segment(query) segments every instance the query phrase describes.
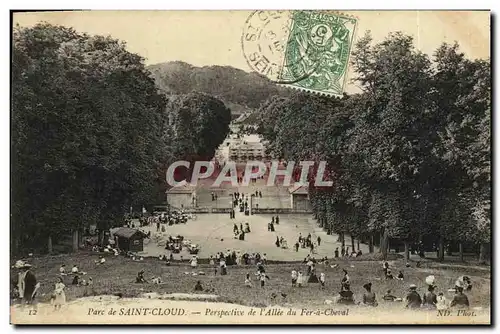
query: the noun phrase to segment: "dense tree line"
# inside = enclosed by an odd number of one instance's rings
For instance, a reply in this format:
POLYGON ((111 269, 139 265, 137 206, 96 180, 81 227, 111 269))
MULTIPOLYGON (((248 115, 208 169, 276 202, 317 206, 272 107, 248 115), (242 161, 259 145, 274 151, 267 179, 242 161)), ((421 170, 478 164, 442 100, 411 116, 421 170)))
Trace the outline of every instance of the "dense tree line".
POLYGON ((123 215, 130 207, 161 203, 164 199, 166 165, 178 158, 188 155, 202 155, 209 160, 229 130, 230 112, 222 102, 211 96, 196 93, 166 98, 158 89, 141 57, 127 51, 124 43, 109 37, 93 36, 78 33, 72 29, 43 23, 30 28, 16 27, 13 32, 12 79, 11 194, 11 236, 13 253, 28 249, 45 249, 51 251, 53 244, 69 233, 73 233, 73 248, 77 248, 82 230, 93 223, 103 232, 123 220, 123 215), (184 138, 187 132, 191 138, 184 138))
POLYGON ((345 233, 368 241, 373 251, 373 235, 380 236, 380 250, 386 258, 389 238, 404 241, 406 258, 410 245, 425 240, 434 241, 439 247, 439 258, 443 260, 445 243, 458 242, 461 250, 464 242, 480 245, 480 260, 485 261, 489 251, 491 225, 490 202, 490 128, 491 124, 490 73, 490 60, 468 60, 456 44, 439 46, 432 58, 414 49, 412 37, 395 32, 379 44, 374 44, 368 33, 357 42, 352 57, 352 66, 356 73, 355 82, 361 89, 362 93, 336 98, 297 93, 290 97, 274 97, 261 106, 259 131, 269 143, 269 148, 273 154, 287 160, 325 160, 328 164, 327 174, 335 182, 332 188, 315 188, 311 179, 310 188, 311 204, 320 225, 330 232, 338 233, 342 239, 345 233))

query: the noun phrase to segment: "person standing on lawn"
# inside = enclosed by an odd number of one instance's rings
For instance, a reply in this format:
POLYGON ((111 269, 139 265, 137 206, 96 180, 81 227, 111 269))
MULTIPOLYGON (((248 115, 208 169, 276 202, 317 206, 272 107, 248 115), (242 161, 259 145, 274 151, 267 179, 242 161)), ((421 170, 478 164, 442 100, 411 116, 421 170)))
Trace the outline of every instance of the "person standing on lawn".
POLYGON ((18 287, 19 295, 23 302, 30 305, 34 303, 35 296, 37 291, 40 286, 35 276, 31 270, 31 265, 26 263, 23 261, 17 261, 15 265, 20 271, 18 277, 18 287))
POLYGON ((57 281, 55 284, 55 289, 53 295, 53 299, 54 309, 56 310, 61 309, 62 305, 66 303, 66 296, 64 291, 65 287, 62 277, 57 277, 57 281))

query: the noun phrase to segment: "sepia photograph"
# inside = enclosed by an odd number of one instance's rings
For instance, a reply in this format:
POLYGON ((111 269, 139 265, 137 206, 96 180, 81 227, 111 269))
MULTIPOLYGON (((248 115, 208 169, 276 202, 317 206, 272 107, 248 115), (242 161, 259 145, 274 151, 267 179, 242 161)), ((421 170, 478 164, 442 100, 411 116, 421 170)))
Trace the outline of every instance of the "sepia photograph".
POLYGON ((10 323, 16 325, 49 324, 107 325, 174 324, 491 325, 492 293, 491 65, 490 10, 338 10, 301 10, 11 11, 10 178, 10 323))

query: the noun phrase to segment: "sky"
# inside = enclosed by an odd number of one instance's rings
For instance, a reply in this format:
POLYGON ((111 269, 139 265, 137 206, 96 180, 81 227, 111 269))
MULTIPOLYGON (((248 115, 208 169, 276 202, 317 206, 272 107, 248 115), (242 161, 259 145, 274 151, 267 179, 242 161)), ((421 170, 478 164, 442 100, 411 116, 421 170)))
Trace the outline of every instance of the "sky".
MULTIPOLYGON (((164 62, 180 60, 196 66, 217 65, 228 65, 247 71, 251 71, 243 54, 241 43, 241 38, 245 22, 251 11, 84 11, 73 12, 14 13, 13 23, 23 26, 32 26, 41 21, 72 27, 77 31, 91 34, 108 35, 126 42, 129 51, 143 56, 147 65, 164 62)), ((342 11, 358 18, 356 38, 363 36, 366 31, 370 29, 374 42, 381 42, 390 32, 401 31, 414 37, 416 47, 430 56, 442 42, 459 42, 461 49, 470 58, 488 58, 490 54, 490 12, 483 11, 342 11)), ((348 92, 354 88, 348 87, 348 92)))

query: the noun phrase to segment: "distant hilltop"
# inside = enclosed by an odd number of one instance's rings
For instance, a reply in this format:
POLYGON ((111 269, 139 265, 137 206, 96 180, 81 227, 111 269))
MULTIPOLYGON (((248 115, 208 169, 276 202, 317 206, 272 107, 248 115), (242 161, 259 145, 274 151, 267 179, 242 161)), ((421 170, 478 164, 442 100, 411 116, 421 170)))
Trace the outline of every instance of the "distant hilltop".
POLYGON ((280 87, 266 78, 254 72, 250 73, 244 71, 230 66, 211 66, 197 67, 181 61, 161 63, 148 66, 147 68, 152 74, 159 89, 167 95, 174 94, 183 94, 195 91, 203 92, 214 96, 222 100, 231 111, 235 119, 242 114, 251 112, 257 109, 269 98, 276 95, 284 96, 288 96, 289 92, 284 88, 280 87))

